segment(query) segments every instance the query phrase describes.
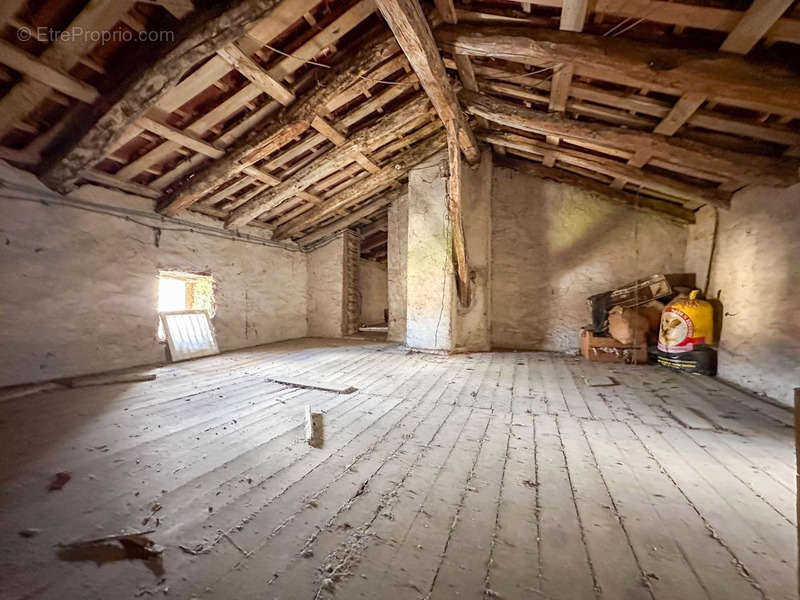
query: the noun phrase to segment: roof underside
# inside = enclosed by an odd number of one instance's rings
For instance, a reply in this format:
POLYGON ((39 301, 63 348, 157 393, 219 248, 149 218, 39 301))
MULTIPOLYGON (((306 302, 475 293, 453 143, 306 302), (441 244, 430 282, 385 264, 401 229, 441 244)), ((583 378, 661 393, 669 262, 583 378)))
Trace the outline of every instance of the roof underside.
MULTIPOLYGON (((133 1, 8 0, 0 10, 3 33, 0 73, 0 157, 36 172, 62 191, 87 181, 154 198, 165 215, 191 210, 219 219, 232 229, 248 225, 271 231, 273 237, 309 245, 346 227, 362 232, 362 257, 385 259, 387 206, 400 193, 410 167, 445 147, 444 129, 409 63, 370 0, 296 0, 191 4, 189 0, 133 1), (73 30, 119 32, 111 39, 53 36, 49 32, 73 30), (153 32, 147 43, 133 39, 140 33, 153 32)), ((752 183, 788 185, 796 181, 800 139, 800 12, 793 2, 669 2, 649 0, 438 2, 438 11, 423 5, 445 65, 476 138, 492 145, 501 163, 595 191, 635 207, 691 223, 694 210, 707 203, 725 208, 733 191, 752 183)))

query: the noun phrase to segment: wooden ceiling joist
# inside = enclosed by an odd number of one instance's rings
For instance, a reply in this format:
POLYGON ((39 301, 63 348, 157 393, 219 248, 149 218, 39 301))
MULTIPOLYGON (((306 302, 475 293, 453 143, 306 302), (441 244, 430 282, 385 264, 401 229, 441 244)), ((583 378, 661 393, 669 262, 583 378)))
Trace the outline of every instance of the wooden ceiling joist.
POLYGON ((800 78, 787 69, 776 66, 756 65, 734 56, 694 52, 675 48, 657 48, 652 45, 628 40, 544 29, 503 27, 472 27, 447 25, 437 30, 436 38, 446 51, 478 57, 486 57, 542 67, 572 62, 575 75, 680 96, 687 92, 706 94, 710 100, 730 105, 777 113, 797 114, 800 109, 800 78))
POLYGON ((417 0, 375 0, 378 7, 419 79, 422 86, 443 123, 452 123, 457 133, 460 147, 469 163, 475 163, 479 158, 479 152, 475 138, 461 110, 456 96, 447 76, 444 65, 429 25, 417 0))
MULTIPOLYGON (((343 217, 300 238, 297 242, 302 246, 306 246, 323 238, 337 233, 366 218, 381 210, 383 207, 387 206, 407 192, 407 188, 403 185, 393 190, 387 192, 365 206, 343 217)), ((362 235, 365 235, 362 229, 362 235)))
MULTIPOLYGON (((208 87, 217 79, 230 70, 230 65, 219 56, 210 59, 214 64, 203 69, 202 79, 196 72, 181 81, 186 72, 203 59, 248 34, 262 36, 263 43, 272 39, 298 18, 295 11, 300 7, 316 4, 311 0, 259 0, 255 1, 238 1, 229 9, 212 18, 195 22, 192 31, 176 46, 148 69, 92 127, 57 161, 42 173, 46 182, 57 189, 67 190, 83 170, 98 163, 105 157, 120 147, 120 139, 135 137, 139 132, 135 122, 153 107, 169 112, 178 108, 199 91, 208 87), (172 102, 159 103, 164 98, 171 98, 172 102)), ((111 0, 97 3, 99 9, 117 13, 122 5, 134 2, 111 0)), ((83 29, 104 29, 94 26, 83 29)))
POLYGON ((160 210, 165 214, 172 215, 189 206, 209 190, 218 186, 245 165, 253 164, 267 157, 307 130, 318 111, 328 112, 333 101, 346 90, 354 85, 367 73, 397 52, 397 44, 384 33, 364 44, 361 52, 352 55, 326 72, 318 84, 309 94, 285 109, 273 120, 230 148, 225 158, 208 164, 183 186, 176 191, 170 199, 164 202, 160 210))
POLYGON ((296 195, 324 177, 346 166, 354 161, 354 153, 369 153, 388 143, 416 124, 421 124, 428 119, 426 112, 427 98, 419 97, 394 113, 384 116, 379 122, 356 133, 344 144, 335 148, 321 156, 315 161, 260 197, 254 199, 232 213, 225 226, 229 228, 237 228, 246 224, 271 208, 296 195))
POLYGON ((532 110, 495 97, 462 90, 459 94, 466 109, 471 113, 498 124, 537 134, 554 136, 577 142, 588 142, 600 147, 619 148, 631 154, 644 151, 651 156, 659 158, 680 171, 681 167, 694 168, 700 167, 727 178, 735 178, 750 182, 789 186, 798 182, 798 170, 800 162, 790 159, 772 158, 734 152, 683 139, 650 134, 645 132, 570 119, 557 114, 532 110))

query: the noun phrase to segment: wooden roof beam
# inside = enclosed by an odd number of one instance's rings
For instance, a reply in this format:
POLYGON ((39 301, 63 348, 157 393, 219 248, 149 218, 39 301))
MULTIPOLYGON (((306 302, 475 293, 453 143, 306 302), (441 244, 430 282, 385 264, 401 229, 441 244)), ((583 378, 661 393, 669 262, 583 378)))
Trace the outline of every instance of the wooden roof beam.
POLYGON ((320 112, 326 112, 329 101, 334 100, 346 90, 361 80, 362 76, 392 56, 397 52, 397 44, 386 34, 380 34, 364 43, 361 52, 351 55, 327 71, 313 91, 290 106, 283 108, 279 115, 264 126, 254 129, 251 134, 237 141, 228 150, 225 158, 208 163, 161 205, 160 212, 172 216, 197 201, 203 194, 221 184, 244 166, 260 161, 291 141, 309 128, 314 117, 320 112))
POLYGON ((473 114, 502 125, 537 134, 555 136, 567 140, 621 149, 632 154, 643 152, 669 163, 695 168, 699 165, 711 172, 720 175, 722 179, 734 178, 752 183, 789 186, 800 181, 799 162, 794 160, 760 156, 735 152, 684 139, 656 135, 632 129, 621 128, 569 119, 561 115, 529 109, 498 98, 462 90, 459 95, 466 109, 473 114))
POLYGON ((795 114, 800 110, 800 78, 785 67, 766 64, 753 64, 738 57, 721 54, 699 53, 680 49, 664 48, 629 40, 527 27, 472 27, 448 25, 437 29, 436 37, 442 47, 449 52, 500 59, 537 66, 551 66, 566 62, 574 63, 575 75, 681 96, 686 92, 706 94, 711 100, 736 106, 757 107, 767 112, 795 114))
POLYGON ((393 33, 440 118, 445 125, 452 123, 457 134, 460 148, 468 162, 472 164, 478 161, 480 155, 475 137, 468 124, 459 105, 458 100, 447 76, 443 62, 429 25, 417 0, 376 0, 377 6, 393 33))
POLYGON ((343 145, 335 147, 263 195, 240 207, 232 213, 225 227, 232 229, 241 227, 265 212, 278 205, 325 177, 355 161, 354 153, 370 153, 403 134, 403 132, 427 121, 428 117, 426 107, 428 103, 426 97, 419 97, 395 112, 386 115, 375 124, 357 132, 343 145))
MULTIPOLYGON (((275 37, 297 18, 295 11, 301 6, 316 4, 316 0, 264 0, 252 1, 236 0, 226 10, 223 4, 213 5, 204 11, 196 11, 189 15, 176 34, 180 42, 166 52, 126 89, 115 92, 116 101, 95 123, 76 136, 77 141, 69 146, 64 153, 44 169, 43 176, 46 183, 60 190, 66 190, 83 170, 97 163, 112 152, 120 137, 139 134, 135 121, 154 106, 169 112, 183 104, 231 69, 230 65, 220 57, 215 56, 202 67, 184 79, 186 71, 219 49, 243 37, 253 36, 264 43, 275 37), (173 102, 161 101, 171 97, 173 102)), ((80 17, 92 9, 108 21, 124 7, 127 11, 133 0, 106 0, 87 5, 80 17)), ((84 30, 110 29, 114 22, 99 27, 97 19, 91 26, 83 26, 84 30)))
POLYGON ((747 54, 791 6, 795 0, 754 0, 735 27, 728 35, 719 49, 723 51, 742 54, 747 54))
POLYGON ((324 227, 318 229, 299 239, 298 242, 301 246, 306 246, 318 240, 338 232, 377 212, 407 192, 406 186, 401 186, 388 192, 361 208, 343 217, 324 227))
POLYGON ((376 174, 371 174, 327 199, 324 204, 311 210, 305 215, 278 228, 275 233, 274 239, 284 239, 295 235, 330 216, 340 210, 351 206, 394 184, 399 179, 407 174, 410 169, 443 148, 445 144, 445 137, 442 133, 438 133, 401 154, 395 157, 376 174))
POLYGON ((556 160, 614 178, 621 178, 659 193, 684 200, 704 203, 723 208, 730 208, 730 194, 711 188, 702 188, 653 173, 647 172, 615 160, 553 146, 512 133, 504 132, 489 132, 479 136, 482 140, 528 153, 545 156, 549 153, 553 154, 556 160))

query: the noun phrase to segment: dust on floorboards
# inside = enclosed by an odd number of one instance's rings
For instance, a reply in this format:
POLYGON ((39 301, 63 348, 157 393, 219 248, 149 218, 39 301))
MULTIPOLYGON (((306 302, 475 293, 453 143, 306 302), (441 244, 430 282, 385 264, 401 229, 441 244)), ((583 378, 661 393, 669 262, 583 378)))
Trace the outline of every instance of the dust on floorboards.
POLYGON ((229 599, 421 598, 590 599, 796 599, 795 464, 791 413, 704 377, 678 375, 655 367, 603 366, 556 354, 519 352, 445 356, 411 353, 392 345, 354 341, 298 340, 162 367, 156 381, 46 392, 0 403, 0 481, 0 598, 41 599, 167 597, 229 599), (59 560, 57 543, 153 527, 152 539, 165 548, 161 561, 124 559, 118 553, 81 561, 59 560), (304 442, 304 406, 324 412, 324 446, 312 449, 304 442), (295 388, 266 380, 303 377, 358 389, 351 395, 295 388), (46 489, 58 471, 70 471, 73 477, 59 492, 46 489), (585 378, 611 376, 617 386, 588 387, 585 378), (32 538, 18 536, 26 527, 41 530, 32 538))

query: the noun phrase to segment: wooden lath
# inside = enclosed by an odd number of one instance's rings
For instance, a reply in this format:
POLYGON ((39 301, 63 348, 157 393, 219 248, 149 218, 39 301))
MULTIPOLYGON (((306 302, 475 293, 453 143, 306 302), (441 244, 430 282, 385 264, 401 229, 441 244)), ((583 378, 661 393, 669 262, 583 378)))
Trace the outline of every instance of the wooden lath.
MULTIPOLYGON (((145 115, 157 121, 175 111, 209 88, 233 68, 216 52, 234 43, 249 55, 284 32, 319 2, 311 0, 287 0, 283 2, 239 2, 227 11, 205 22, 201 21, 186 39, 151 68, 136 85, 132 86, 121 98, 71 150, 45 173, 47 180, 63 187, 75 180, 83 170, 98 164, 145 131, 136 120, 145 115), (185 73, 207 58, 211 53, 213 57, 185 78, 185 73)), ((192 133, 203 137, 218 124, 245 109, 251 112, 240 123, 213 141, 222 148, 230 144, 268 115, 262 111, 265 107, 252 103, 263 92, 250 82, 224 102, 201 115, 191 125, 195 129, 192 133)), ((181 170, 173 176, 163 171, 150 185, 157 189, 164 189, 196 168, 203 160, 190 156, 190 164, 176 167, 181 170)), ((157 154, 143 161, 146 168, 152 168, 183 148, 167 140, 166 147, 157 149, 157 154)), ((323 47, 330 46, 353 27, 317 32, 323 47)), ((316 56, 320 47, 310 43, 294 51, 316 56)))
MULTIPOLYGON (((350 228, 355 224, 381 211, 390 204, 407 192, 406 186, 400 186, 384 194, 380 195, 367 205, 344 216, 323 227, 316 229, 312 232, 300 238, 297 242, 302 246, 307 246, 321 239, 337 233, 345 229, 350 228)), ((376 228, 373 230, 367 228, 363 228, 359 231, 363 237, 380 230, 376 228)))
MULTIPOLYGON (((205 171, 198 172, 188 185, 180 189, 164 206, 163 211, 172 214, 194 203, 207 191, 216 188, 249 165, 259 164, 261 170, 272 171, 283 167, 289 162, 327 142, 325 136, 315 133, 292 145, 293 140, 301 138, 308 130, 318 113, 332 114, 347 103, 361 96, 378 82, 372 72, 381 69, 385 60, 393 64, 393 71, 403 70, 403 66, 390 57, 400 51, 393 41, 382 35, 329 71, 312 93, 285 110, 252 141, 246 140, 232 151, 224 159, 211 164, 205 171)), ((415 80, 407 76, 394 85, 388 87, 382 92, 365 96, 366 100, 354 107, 336 123, 343 131, 377 111, 414 86, 415 80)), ((290 175, 291 168, 283 175, 290 175)))
MULTIPOLYGON (((218 66, 216 58, 212 59, 215 68, 209 68, 207 63, 201 68, 205 82, 193 81, 191 88, 184 87, 178 97, 173 93, 160 100, 150 113, 178 108, 177 103, 186 104, 185 94, 187 89, 202 91, 233 68, 245 75, 249 82, 219 106, 196 119, 186 130, 190 135, 203 136, 215 125, 240 110, 264 92, 285 106, 294 102, 295 95, 282 83, 322 49, 340 38, 373 12, 370 0, 362 0, 325 28, 289 57, 285 57, 266 71, 235 43, 229 43, 216 52, 222 64, 218 66)), ((140 163, 126 166, 121 170, 125 179, 133 179, 146 168, 156 164, 186 145, 169 139, 145 155, 136 159, 140 163)), ((269 42, 275 34, 275 29, 261 27, 252 29, 246 39, 251 47, 269 42), (256 40, 253 36, 255 31, 270 38, 256 40)), ((127 136, 136 133, 137 128, 153 131, 141 117, 137 120, 134 127, 127 130, 127 136)), ((136 136, 129 138, 119 138, 112 147, 116 152, 136 136)))
POLYGON ((252 200, 235 211, 227 222, 225 227, 234 228, 239 227, 304 190, 323 178, 355 162, 355 153, 370 154, 395 139, 405 131, 428 120, 426 112, 427 99, 418 98, 394 113, 387 115, 376 124, 358 132, 343 145, 336 147, 318 157, 316 161, 299 171, 260 197, 252 200))
MULTIPOLYGON (((19 74, 22 78, 0 99, 0 140, 15 131, 32 136, 20 150, 1 146, 0 151, 5 158, 26 165, 38 164, 44 149, 62 129, 58 124, 51 126, 27 119, 46 101, 55 102, 69 108, 73 103, 94 104, 99 98, 98 90, 72 73, 76 66, 87 65, 102 76, 109 75, 87 55, 99 44, 97 38, 90 35, 66 35, 38 40, 49 45, 37 56, 8 41, 0 41, 0 62, 19 74)), ((66 33, 81 32, 110 31, 118 22, 134 22, 128 13, 135 4, 134 0, 98 0, 87 5, 63 29, 66 33)), ((0 25, 7 25, 18 31, 18 38, 24 41, 26 33, 37 34, 39 24, 27 23, 17 16, 24 9, 26 2, 17 0, 7 0, 0 11, 0 25)))
POLYGON ((735 178, 750 183, 789 185, 798 181, 798 162, 785 159, 746 155, 675 137, 651 134, 633 129, 614 127, 566 118, 561 115, 534 110, 491 96, 477 94, 464 90, 460 95, 468 111, 493 122, 533 133, 565 139, 578 144, 590 144, 593 149, 612 153, 613 149, 623 150, 626 159, 640 152, 649 155, 648 161, 653 158, 660 159, 667 169, 671 167, 677 174, 691 168, 692 173, 697 174, 699 169, 705 169, 709 176, 718 175, 725 179, 735 178))
POLYGON ((789 125, 800 113, 800 78, 771 64, 756 66, 729 55, 700 54, 674 49, 655 48, 644 43, 549 30, 449 25, 436 31, 440 46, 452 56, 445 64, 463 76, 465 58, 470 56, 468 77, 460 96, 464 107, 484 123, 479 136, 502 153, 508 150, 545 166, 592 178, 617 192, 631 191, 672 202, 705 203, 727 207, 730 192, 752 182, 787 186, 798 182, 798 161, 792 158, 800 147, 800 131, 789 125), (755 154, 751 142, 772 144, 771 156, 755 154), (782 148, 787 158, 774 156, 782 148), (563 117, 565 112, 579 119, 563 117))
POLYGON ((779 114, 796 115, 800 109, 800 87, 796 86, 797 76, 787 69, 752 64, 739 58, 721 54, 696 53, 677 49, 654 48, 650 45, 630 41, 541 29, 497 27, 489 28, 446 26, 437 31, 437 39, 442 47, 450 52, 479 57, 491 57, 538 67, 572 63, 575 75, 676 96, 686 92, 705 93, 710 100, 743 108, 779 114))

